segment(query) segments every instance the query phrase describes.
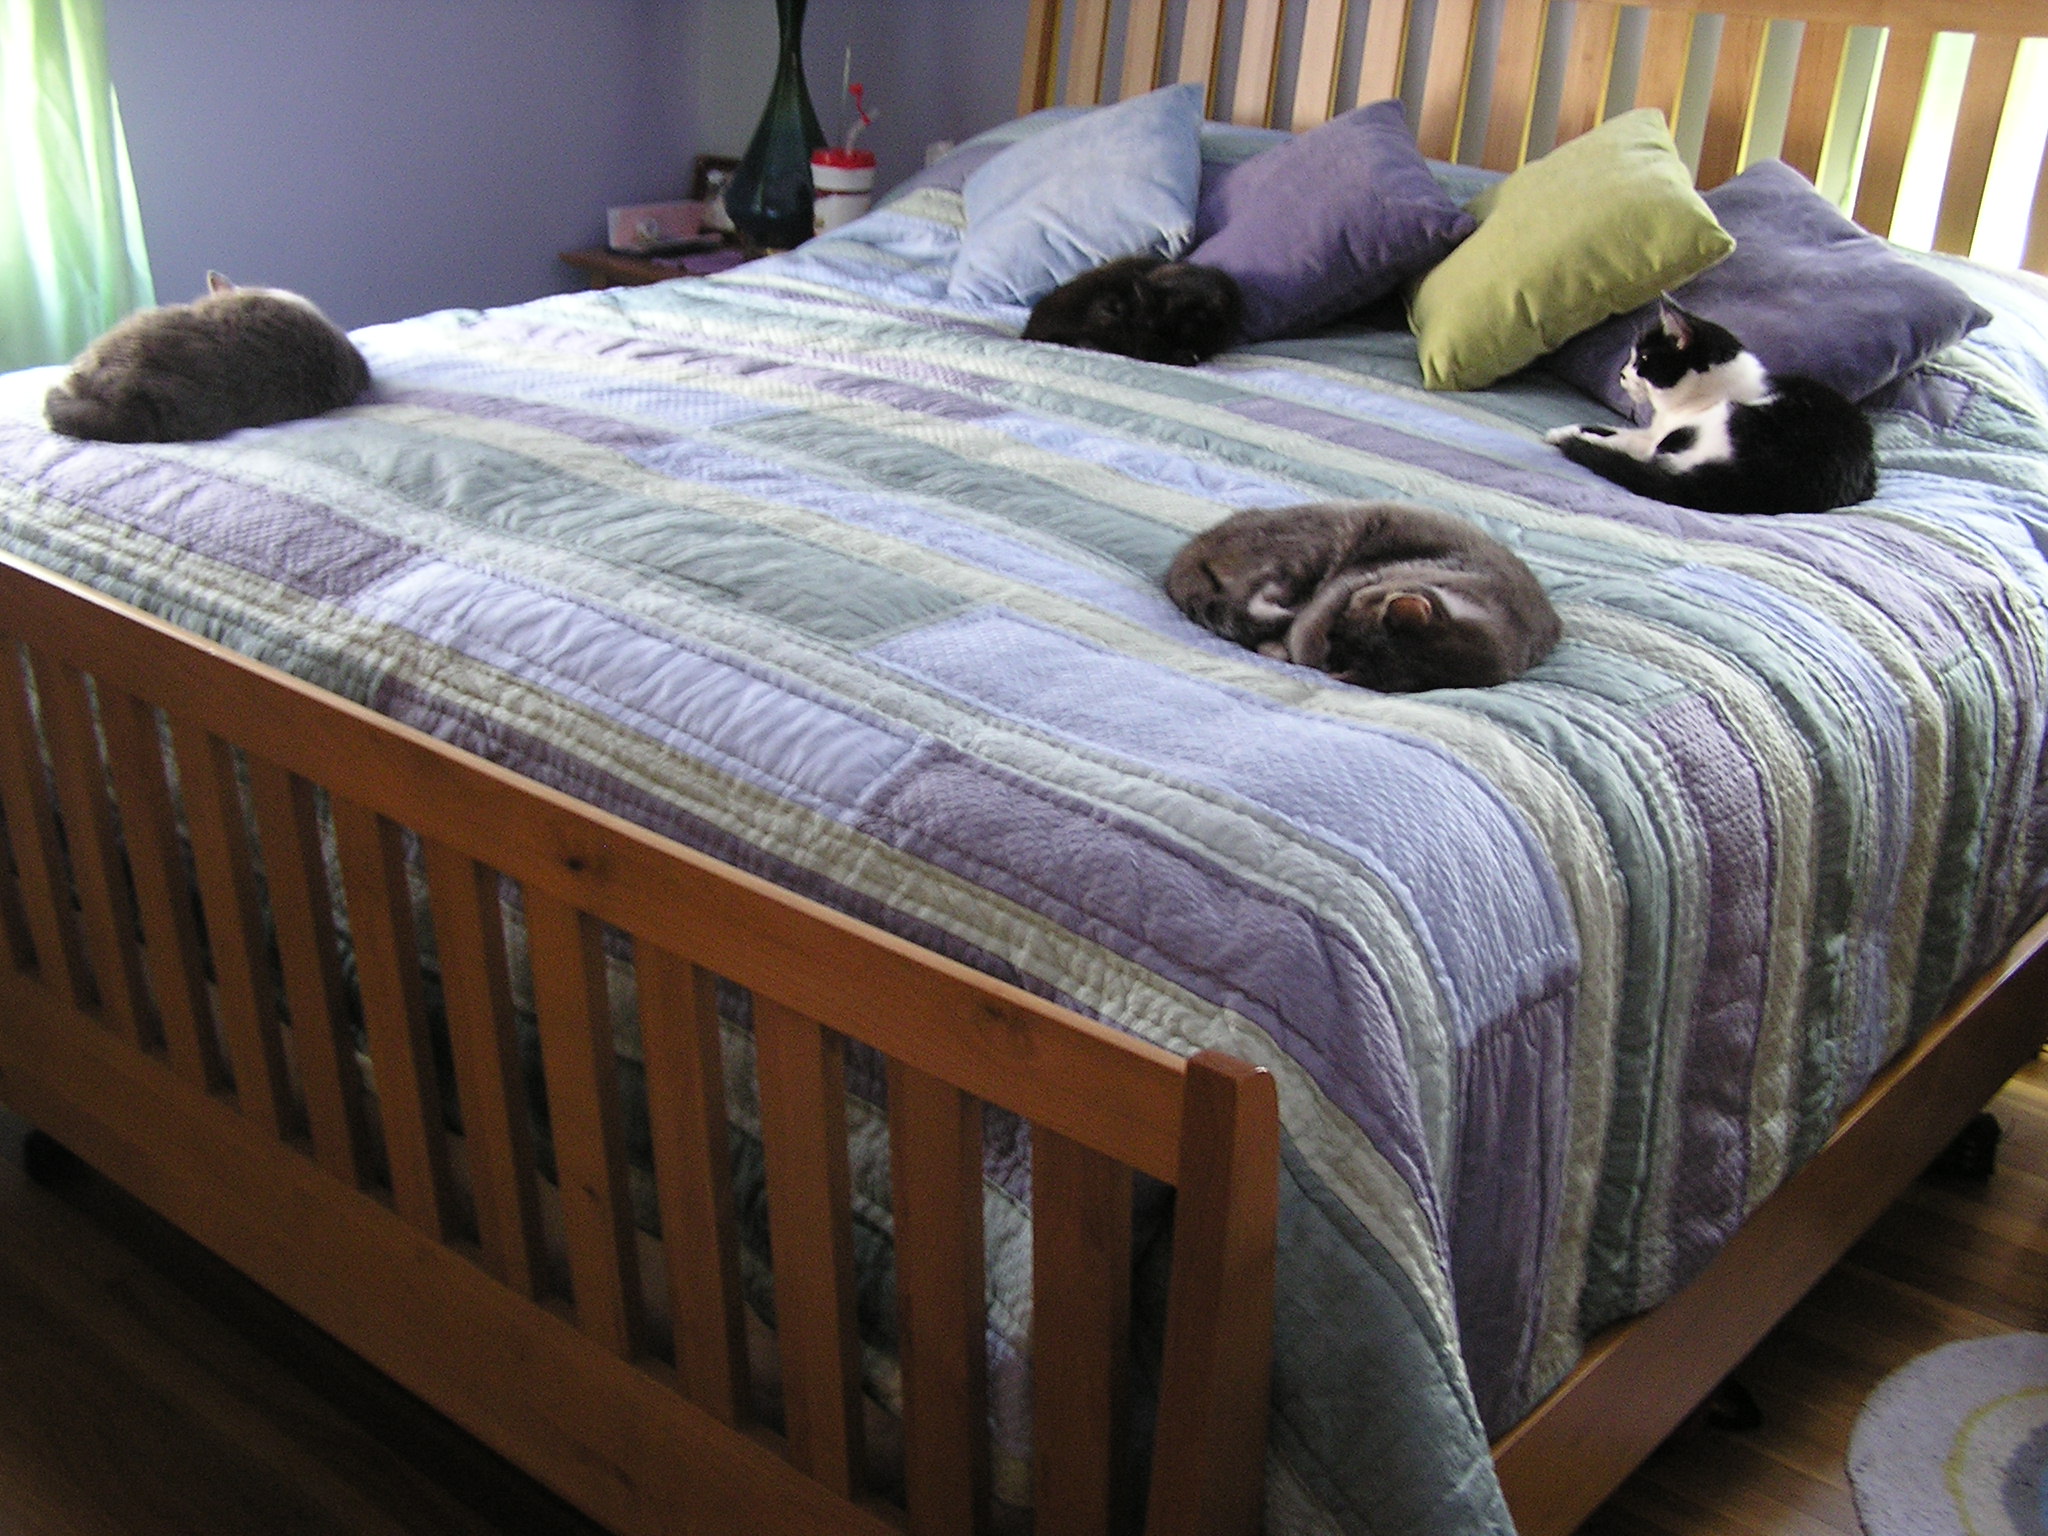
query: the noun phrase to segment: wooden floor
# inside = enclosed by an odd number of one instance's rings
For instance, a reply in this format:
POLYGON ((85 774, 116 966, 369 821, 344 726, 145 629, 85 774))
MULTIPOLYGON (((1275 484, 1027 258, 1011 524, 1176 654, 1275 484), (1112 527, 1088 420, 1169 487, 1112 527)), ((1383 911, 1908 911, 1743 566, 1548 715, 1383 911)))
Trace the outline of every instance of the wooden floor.
MULTIPOLYGON (((0 1533, 9 1536, 223 1536, 244 1532, 320 1536, 597 1536, 593 1526, 232 1276, 91 1175, 39 1189, 22 1175, 18 1123, 0 1114, 0 1533)), ((1993 1105, 2007 1131, 1989 1186, 1922 1181, 1737 1373, 1765 1412, 1765 1426, 1745 1433, 1700 1426, 1670 1443, 1589 1523, 1587 1536, 1860 1536, 1841 1467, 1850 1427, 1862 1398, 1890 1370, 1947 1339, 2048 1325, 2048 1070, 2033 1067, 1993 1105)))

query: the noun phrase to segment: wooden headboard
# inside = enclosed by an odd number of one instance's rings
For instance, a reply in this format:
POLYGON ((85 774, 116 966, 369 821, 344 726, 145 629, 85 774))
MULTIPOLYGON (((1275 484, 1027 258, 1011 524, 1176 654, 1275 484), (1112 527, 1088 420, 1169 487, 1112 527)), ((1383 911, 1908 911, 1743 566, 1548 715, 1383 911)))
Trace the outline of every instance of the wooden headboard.
POLYGON ((2048 0, 1657 0, 1631 5, 1582 0, 1032 0, 1019 110, 1121 99, 1176 80, 1206 83, 1212 118, 1304 130, 1360 103, 1401 96, 1425 154, 1507 170, 1630 106, 1662 108, 1702 187, 1714 186, 1754 159, 1776 156, 1796 166, 1843 202, 1863 227, 1935 249, 2048 271, 2048 178, 2042 175, 2048 96, 2048 0), (1910 176, 1932 227, 1894 231, 1910 176), (1980 237, 1980 218, 1988 207, 2003 240, 1980 237))

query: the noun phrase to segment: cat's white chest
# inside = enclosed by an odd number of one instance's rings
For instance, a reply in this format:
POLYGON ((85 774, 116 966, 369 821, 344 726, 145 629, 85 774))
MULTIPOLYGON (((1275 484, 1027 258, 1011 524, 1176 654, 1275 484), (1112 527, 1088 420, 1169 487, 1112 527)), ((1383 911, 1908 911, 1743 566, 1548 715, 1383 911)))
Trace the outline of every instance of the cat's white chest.
POLYGON ((1646 435, 1653 439, 1655 457, 1674 471, 1682 472, 1703 464, 1729 460, 1734 454, 1730 426, 1733 411, 1741 406, 1764 404, 1771 398, 1768 377, 1759 360, 1745 351, 1727 362, 1688 377, 1672 390, 1651 393, 1652 419, 1646 435), (1690 428, 1691 437, 1666 447, 1673 433, 1681 433, 1690 428))
POLYGON ((1718 401, 1689 410, 1658 410, 1653 416, 1649 431, 1657 446, 1655 450, 1657 459, 1672 469, 1681 472, 1705 463, 1725 461, 1733 456, 1733 446, 1729 425, 1732 402, 1718 401), (1692 433, 1690 442, 1674 451, 1665 449, 1673 434, 1689 427, 1692 433))

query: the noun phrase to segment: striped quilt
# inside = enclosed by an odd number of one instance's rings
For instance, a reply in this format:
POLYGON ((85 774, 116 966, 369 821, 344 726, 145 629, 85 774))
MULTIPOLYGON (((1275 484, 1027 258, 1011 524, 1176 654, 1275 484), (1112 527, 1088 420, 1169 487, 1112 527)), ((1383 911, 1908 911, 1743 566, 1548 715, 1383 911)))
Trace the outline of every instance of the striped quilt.
MULTIPOLYGON (((697 847, 1178 1051, 1221 1047, 1276 1073, 1286 1133, 1269 1523, 1274 1531, 1454 1533, 1508 1529, 1486 1444, 1570 1368, 1589 1332, 1669 1295, 1824 1136, 1871 1075, 2043 906, 2043 689, 2048 667, 2048 303, 2017 280, 1952 268, 1997 319, 1938 362, 1914 412, 1879 411, 1880 495, 1851 513, 1747 521, 1638 500, 1562 460, 1540 433, 1600 409, 1535 376, 1477 395, 1426 395, 1407 334, 1358 329, 1233 351, 1193 371, 1016 342, 1021 312, 958 309, 943 294, 962 216, 956 194, 927 185, 833 237, 722 277, 430 316, 357 333, 379 381, 371 403, 208 445, 117 448, 52 437, 37 418, 48 371, 0 380, 0 544, 697 847), (1158 588, 1177 545, 1236 507, 1386 495, 1466 516, 1518 550, 1564 615, 1564 644, 1526 679, 1494 689, 1383 697, 1229 646, 1186 623, 1158 588)), ((992 1402, 1010 1479, 1029 1434, 1021 1354, 1030 1320, 1004 1283, 1028 1264, 1018 1179, 992 1174, 992 1402)))

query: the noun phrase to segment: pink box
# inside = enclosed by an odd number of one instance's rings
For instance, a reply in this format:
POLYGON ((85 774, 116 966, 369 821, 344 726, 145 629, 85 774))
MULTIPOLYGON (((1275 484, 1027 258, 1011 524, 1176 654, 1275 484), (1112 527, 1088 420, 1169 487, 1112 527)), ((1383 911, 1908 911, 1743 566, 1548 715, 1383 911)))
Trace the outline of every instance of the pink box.
POLYGON ((608 208, 608 245, 615 251, 642 254, 695 239, 703 228, 704 204, 692 200, 608 208))

